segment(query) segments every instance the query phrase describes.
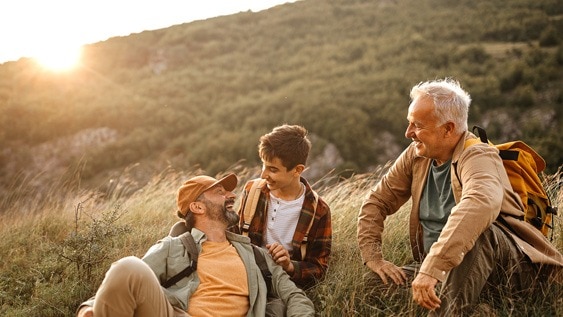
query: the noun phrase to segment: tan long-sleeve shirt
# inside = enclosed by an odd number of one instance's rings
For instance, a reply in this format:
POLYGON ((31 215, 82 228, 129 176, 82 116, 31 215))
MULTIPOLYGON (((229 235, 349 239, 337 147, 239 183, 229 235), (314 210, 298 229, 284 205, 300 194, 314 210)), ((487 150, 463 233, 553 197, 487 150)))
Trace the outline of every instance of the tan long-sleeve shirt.
POLYGON ((465 139, 476 137, 468 131, 457 145, 452 155, 451 183, 456 203, 440 236, 426 255, 423 250, 422 233, 419 218, 419 204, 432 159, 416 156, 414 147, 410 146, 402 153, 379 183, 373 188, 360 210, 358 222, 358 241, 361 255, 364 263, 373 260, 382 259, 381 245, 385 219, 399 210, 402 205, 412 198, 412 204, 409 223, 409 236, 414 259, 422 262, 421 271, 443 282, 448 273, 462 261, 466 253, 472 249, 477 239, 500 215, 510 225, 514 241, 533 262, 551 264, 563 267, 563 256, 539 231, 529 224, 516 218, 523 216, 523 206, 519 198, 513 191, 496 148, 481 143, 463 150, 465 139))

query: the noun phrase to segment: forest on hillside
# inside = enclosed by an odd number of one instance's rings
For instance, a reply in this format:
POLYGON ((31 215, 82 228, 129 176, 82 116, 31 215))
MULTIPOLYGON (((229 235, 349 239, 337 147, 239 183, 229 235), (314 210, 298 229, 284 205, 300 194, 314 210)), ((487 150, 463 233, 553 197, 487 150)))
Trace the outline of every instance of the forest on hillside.
POLYGON ((167 166, 188 170, 199 168, 210 174, 221 172, 236 164, 255 166, 259 164, 256 147, 259 136, 282 123, 302 124, 309 129, 313 142, 312 162, 334 162, 317 175, 330 171, 366 172, 394 158, 410 142, 403 137, 409 88, 422 81, 453 76, 471 94, 470 123, 485 126, 492 141, 497 143, 520 138, 535 148, 547 161, 547 173, 555 173, 563 164, 563 139, 560 126, 563 107, 563 42, 560 32, 563 28, 563 8, 558 0, 471 1, 421 0, 303 0, 256 13, 246 12, 111 39, 85 46, 80 67, 69 73, 52 73, 39 68, 33 60, 26 59, 0 64, 0 193, 22 189, 20 183, 36 186, 46 186, 66 177, 78 178, 82 186, 96 186, 126 170, 136 168, 140 179, 167 166))

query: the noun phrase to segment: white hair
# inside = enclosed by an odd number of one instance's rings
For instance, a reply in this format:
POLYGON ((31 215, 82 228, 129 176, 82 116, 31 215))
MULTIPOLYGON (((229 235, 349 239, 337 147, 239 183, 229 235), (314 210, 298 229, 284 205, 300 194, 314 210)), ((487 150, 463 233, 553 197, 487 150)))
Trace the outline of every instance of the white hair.
POLYGON ((471 101, 471 97, 466 91, 462 89, 458 81, 448 78, 441 80, 437 80, 422 82, 412 88, 410 93, 410 97, 413 101, 423 96, 427 96, 432 98, 434 105, 434 113, 439 120, 441 125, 447 122, 453 122, 456 127, 456 132, 462 133, 468 130, 468 112, 471 101))

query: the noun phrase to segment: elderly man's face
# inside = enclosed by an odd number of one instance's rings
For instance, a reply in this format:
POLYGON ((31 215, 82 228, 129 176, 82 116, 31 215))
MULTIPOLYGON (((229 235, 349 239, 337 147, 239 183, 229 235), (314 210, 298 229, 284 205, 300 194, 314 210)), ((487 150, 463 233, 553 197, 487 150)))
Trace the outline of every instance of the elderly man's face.
POLYGON ((405 133, 405 137, 411 139, 414 143, 417 155, 433 159, 440 165, 451 158, 450 156, 452 151, 450 143, 446 141, 446 131, 445 124, 439 121, 434 114, 434 105, 432 99, 427 97, 421 97, 413 101, 410 106, 407 117, 409 124, 405 133))

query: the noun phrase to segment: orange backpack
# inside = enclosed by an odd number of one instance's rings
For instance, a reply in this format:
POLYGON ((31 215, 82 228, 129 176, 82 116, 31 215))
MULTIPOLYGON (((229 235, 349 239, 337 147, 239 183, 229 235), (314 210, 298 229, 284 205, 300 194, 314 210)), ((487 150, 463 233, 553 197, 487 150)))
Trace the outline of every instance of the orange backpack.
POLYGON ((480 138, 466 140, 464 146, 466 148, 480 142, 487 143, 497 148, 502 159, 504 167, 506 171, 513 189, 520 197, 525 208, 525 220, 541 231, 547 238, 551 229, 551 239, 553 239, 553 234, 554 218, 557 214, 557 207, 552 206, 551 201, 544 188, 539 175, 546 167, 545 160, 534 150, 522 141, 513 141, 501 144, 494 145, 489 141, 485 130, 478 126, 473 126, 473 132, 480 138))

